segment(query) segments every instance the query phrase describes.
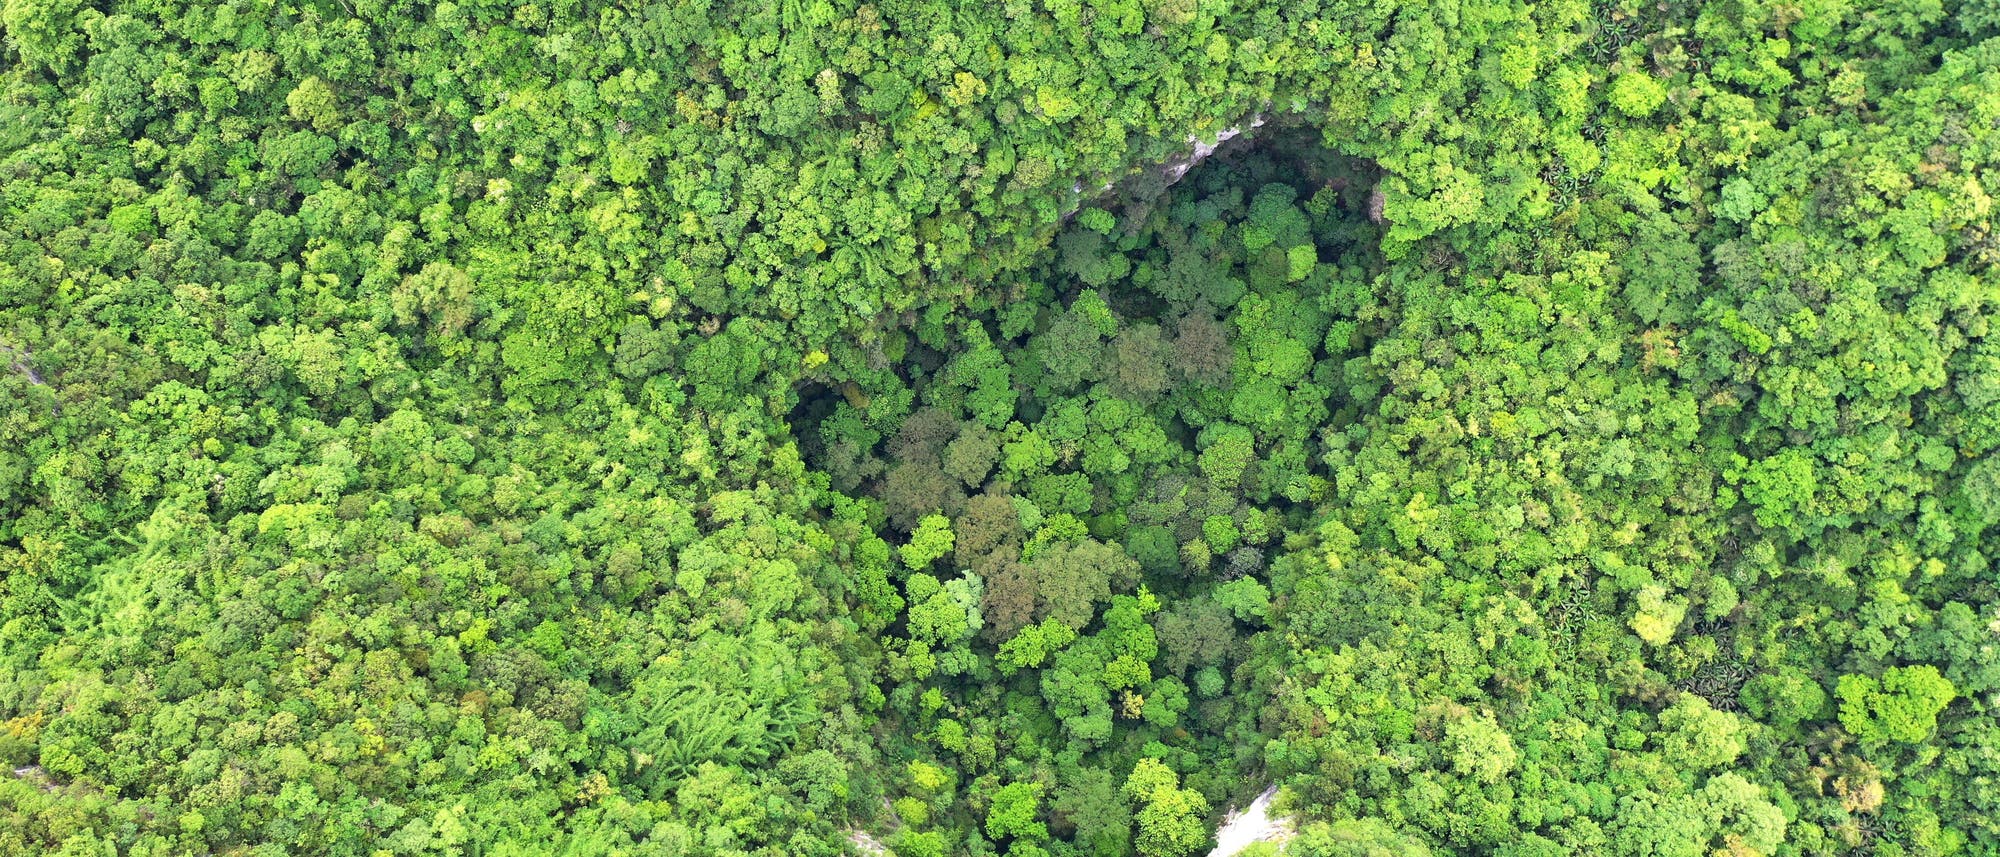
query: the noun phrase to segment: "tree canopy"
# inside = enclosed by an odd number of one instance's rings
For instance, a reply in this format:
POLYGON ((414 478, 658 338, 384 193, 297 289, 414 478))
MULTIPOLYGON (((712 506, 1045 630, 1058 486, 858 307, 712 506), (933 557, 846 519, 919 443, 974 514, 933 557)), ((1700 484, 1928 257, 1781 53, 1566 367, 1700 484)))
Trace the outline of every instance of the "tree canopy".
POLYGON ((1206 853, 1222 815, 1274 784, 1294 855, 1974 855, 2000 852, 2000 455, 2000 9, 1991 2, 1305 2, 1169 0, 686 2, 4 0, 0 24, 0 854, 575 855, 1170 857, 1206 853))

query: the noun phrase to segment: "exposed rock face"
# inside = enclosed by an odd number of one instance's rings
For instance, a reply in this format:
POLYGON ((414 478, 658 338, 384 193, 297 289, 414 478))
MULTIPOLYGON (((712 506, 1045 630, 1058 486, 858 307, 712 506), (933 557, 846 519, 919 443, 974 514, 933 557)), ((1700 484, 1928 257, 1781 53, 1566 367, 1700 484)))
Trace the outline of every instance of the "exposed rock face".
POLYGON ((894 857, 893 852, 867 832, 858 830, 849 830, 848 835, 849 841, 858 850, 873 857, 894 857))
POLYGON ((1191 169, 1216 152, 1222 145, 1239 136, 1246 130, 1253 130, 1264 125, 1268 118, 1262 113, 1253 116, 1243 125, 1226 129, 1217 134, 1215 144, 1203 143, 1198 136, 1191 136, 1187 139, 1193 150, 1183 158, 1172 160, 1161 166, 1168 185, 1176 183, 1191 169))
POLYGON ((35 385, 42 386, 47 383, 30 364, 28 360, 29 354, 23 349, 16 349, 11 346, 0 345, 0 357, 6 360, 12 370, 23 375, 29 382, 35 385))
MULTIPOLYGON (((1247 121, 1218 132, 1214 143, 1207 143, 1198 135, 1190 135, 1187 139, 1190 150, 1183 154, 1169 159, 1153 167, 1164 180, 1166 187, 1175 184, 1197 165, 1214 154, 1225 144, 1246 132, 1263 126, 1269 120, 1265 114, 1259 113, 1250 117, 1247 121)), ((1080 199, 1063 214, 1065 220, 1076 213, 1088 200, 1080 199)), ((1103 184, 1092 197, 1097 196, 1114 189, 1116 181, 1103 184)), ((1073 192, 1081 196, 1086 189, 1080 181, 1073 185, 1073 192)))
POLYGON ((1209 857, 1232 857, 1254 843, 1268 841, 1282 843, 1290 839, 1294 832, 1291 818, 1272 818, 1269 811, 1271 802, 1277 790, 1276 786, 1272 786, 1259 795, 1248 807, 1228 815, 1216 833, 1217 847, 1209 853, 1209 857))

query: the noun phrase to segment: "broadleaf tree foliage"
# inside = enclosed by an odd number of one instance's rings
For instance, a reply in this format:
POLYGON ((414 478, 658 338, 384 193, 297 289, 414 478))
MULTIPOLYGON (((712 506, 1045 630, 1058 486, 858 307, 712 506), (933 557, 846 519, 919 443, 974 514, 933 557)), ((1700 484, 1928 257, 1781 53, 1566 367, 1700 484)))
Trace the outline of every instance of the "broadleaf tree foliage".
POLYGON ((1179 857, 1207 852, 1223 813, 1273 784, 1296 835, 1244 855, 1972 855, 2000 853, 2000 338, 2000 8, 1991 3, 1053 0, 756 3, 4 0, 0 52, 0 853, 71 855, 950 855, 1179 857))

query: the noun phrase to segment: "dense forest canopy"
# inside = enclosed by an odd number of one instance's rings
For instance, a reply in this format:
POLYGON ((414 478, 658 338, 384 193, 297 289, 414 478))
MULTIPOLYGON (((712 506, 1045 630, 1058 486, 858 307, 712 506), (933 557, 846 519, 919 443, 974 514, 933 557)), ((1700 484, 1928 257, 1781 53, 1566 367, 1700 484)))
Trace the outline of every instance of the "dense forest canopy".
POLYGON ((1120 0, 669 2, 3 0, 0 63, 0 853, 72 855, 815 855, 1184 857, 1208 852, 1220 817, 1272 784, 1294 834, 1243 857, 2000 855, 2000 425, 2000 7, 1991 0, 1443 0, 1120 0))

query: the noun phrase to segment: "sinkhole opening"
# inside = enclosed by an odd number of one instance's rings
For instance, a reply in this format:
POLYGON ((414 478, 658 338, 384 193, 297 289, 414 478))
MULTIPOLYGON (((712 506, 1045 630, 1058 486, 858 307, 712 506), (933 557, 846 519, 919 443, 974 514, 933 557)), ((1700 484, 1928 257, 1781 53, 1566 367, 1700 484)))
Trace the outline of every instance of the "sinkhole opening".
MULTIPOLYGON (((1280 118, 1230 140, 1192 167, 1185 160, 1145 169, 1073 212, 1037 264, 977 289, 970 299, 913 310, 874 341, 839 350, 813 379, 800 383, 790 422, 809 464, 828 474, 836 490, 875 501, 877 532, 900 544, 934 515, 949 523, 955 547, 933 561, 955 569, 995 572, 1051 525, 1121 549, 1157 588, 1229 579, 1261 571, 1286 530, 1331 495, 1321 452, 1381 390, 1361 357, 1371 332, 1362 314, 1380 229, 1368 216, 1377 170, 1325 146, 1317 129, 1280 118)), ((1025 617, 993 614, 987 628, 1003 640, 1025 617)))
MULTIPOLYGON (((1364 355, 1395 313, 1374 297, 1381 227, 1369 217, 1377 170, 1326 146, 1316 129, 1275 120, 1220 147, 1197 163, 1149 167, 1074 210, 1034 264, 892 320, 876 337, 834 350, 795 389, 789 424, 807 462, 848 499, 834 513, 862 525, 842 539, 862 605, 856 612, 881 641, 887 753, 982 765, 978 742, 1061 742, 1078 783, 1128 770, 1151 747, 1192 755, 1186 784, 1220 807, 1255 794, 1260 758, 1253 750, 1269 679, 1254 667, 1252 638, 1275 622, 1287 569, 1303 555, 1291 536, 1311 531, 1340 493, 1334 472, 1358 444, 1359 418, 1378 405, 1384 385, 1364 355), (902 736, 940 736, 935 747, 902 736)), ((1089 839, 1087 815, 1059 814, 1051 833, 1089 839)))

